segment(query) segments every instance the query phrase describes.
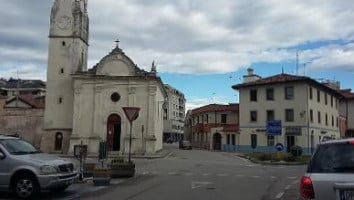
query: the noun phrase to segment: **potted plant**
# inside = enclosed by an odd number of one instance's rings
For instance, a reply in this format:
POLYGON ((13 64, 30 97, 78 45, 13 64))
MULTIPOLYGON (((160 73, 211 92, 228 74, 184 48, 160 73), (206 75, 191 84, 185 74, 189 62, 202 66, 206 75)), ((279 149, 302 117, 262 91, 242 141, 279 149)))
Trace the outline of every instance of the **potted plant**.
POLYGON ((109 167, 99 166, 96 165, 93 171, 93 184, 96 186, 108 185, 110 184, 111 176, 111 169, 109 167))
POLYGON ((83 177, 92 177, 93 175, 93 173, 96 163, 84 163, 83 166, 83 177))
POLYGON ((111 178, 132 177, 135 175, 135 163, 131 162, 125 162, 123 158, 117 158, 119 159, 114 159, 112 160, 110 165, 111 173, 111 178))

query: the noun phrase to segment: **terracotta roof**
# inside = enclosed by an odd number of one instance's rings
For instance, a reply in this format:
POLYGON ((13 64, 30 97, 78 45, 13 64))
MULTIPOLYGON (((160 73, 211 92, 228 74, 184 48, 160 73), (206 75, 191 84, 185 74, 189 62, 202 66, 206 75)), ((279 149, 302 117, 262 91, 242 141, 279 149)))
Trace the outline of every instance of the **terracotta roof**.
POLYGON ((315 80, 305 76, 301 76, 293 75, 282 73, 283 74, 278 74, 273 76, 262 78, 255 81, 237 84, 232 86, 233 89, 237 90, 246 87, 257 86, 261 85, 276 84, 291 82, 306 82, 306 83, 314 85, 330 92, 338 96, 342 97, 342 94, 336 90, 333 89, 315 80))
MULTIPOLYGON (((37 97, 30 95, 22 95, 18 97, 18 99, 26 103, 34 108, 45 108, 45 96, 37 97)), ((9 103, 16 100, 16 97, 12 97, 5 102, 8 103, 9 103)))
POLYGON ((207 112, 213 112, 230 111, 238 111, 239 109, 239 104, 231 104, 227 105, 215 104, 210 104, 208 105, 194 109, 191 111, 192 115, 194 115, 207 112))
POLYGON ((306 80, 310 79, 310 78, 302 76, 298 76, 287 74, 278 74, 276 75, 264 78, 261 78, 255 81, 244 83, 239 84, 235 85, 232 86, 233 89, 238 89, 243 87, 259 85, 270 84, 287 82, 298 81, 302 80, 306 80))
POLYGON ((340 93, 345 97, 343 98, 350 99, 354 98, 354 93, 350 91, 352 90, 350 89, 343 89, 345 90, 340 90, 340 93))

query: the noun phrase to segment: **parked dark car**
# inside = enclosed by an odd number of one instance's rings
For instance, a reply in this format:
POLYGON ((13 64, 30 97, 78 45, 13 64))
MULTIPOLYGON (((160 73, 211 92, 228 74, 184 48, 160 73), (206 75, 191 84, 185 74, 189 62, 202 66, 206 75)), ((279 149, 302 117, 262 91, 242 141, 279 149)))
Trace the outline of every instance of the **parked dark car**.
POLYGON ((192 145, 190 141, 184 140, 180 140, 179 143, 179 147, 180 149, 184 149, 191 150, 192 149, 192 145))

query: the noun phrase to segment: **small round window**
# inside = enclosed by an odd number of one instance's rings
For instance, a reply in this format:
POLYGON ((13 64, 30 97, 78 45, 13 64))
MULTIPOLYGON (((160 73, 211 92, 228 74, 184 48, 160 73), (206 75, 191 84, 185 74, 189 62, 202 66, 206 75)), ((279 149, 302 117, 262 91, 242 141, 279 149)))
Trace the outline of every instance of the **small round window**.
POLYGON ((114 102, 118 102, 120 99, 120 95, 116 92, 114 92, 111 96, 111 100, 114 102))

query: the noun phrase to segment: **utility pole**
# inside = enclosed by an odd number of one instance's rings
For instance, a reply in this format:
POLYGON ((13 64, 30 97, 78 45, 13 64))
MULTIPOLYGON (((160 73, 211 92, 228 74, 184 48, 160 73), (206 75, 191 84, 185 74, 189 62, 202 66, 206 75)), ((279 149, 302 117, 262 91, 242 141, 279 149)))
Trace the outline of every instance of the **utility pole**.
POLYGON ((299 65, 299 55, 297 50, 296 52, 296 75, 298 75, 299 65))
POLYGON ((16 107, 17 109, 18 107, 18 103, 19 89, 19 80, 20 82, 19 77, 19 73, 17 69, 17 77, 16 92, 16 105, 15 103, 16 107))

